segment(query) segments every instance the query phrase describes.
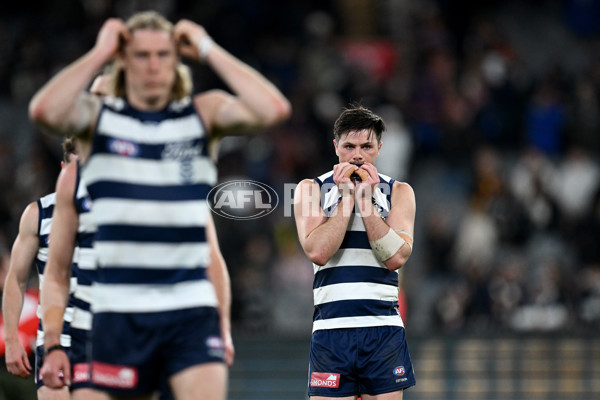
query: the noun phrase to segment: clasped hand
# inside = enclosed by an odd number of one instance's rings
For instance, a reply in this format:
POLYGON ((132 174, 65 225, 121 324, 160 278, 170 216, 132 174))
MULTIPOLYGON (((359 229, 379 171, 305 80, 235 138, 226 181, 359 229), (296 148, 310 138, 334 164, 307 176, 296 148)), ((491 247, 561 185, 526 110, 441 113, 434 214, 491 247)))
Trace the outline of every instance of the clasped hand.
POLYGON ((334 174, 333 178, 343 198, 344 197, 352 197, 357 201, 366 199, 370 200, 377 186, 380 182, 377 170, 373 164, 369 163, 365 163, 360 166, 347 162, 334 165, 334 174), (351 177, 355 172, 360 178, 360 180, 355 180, 351 177))

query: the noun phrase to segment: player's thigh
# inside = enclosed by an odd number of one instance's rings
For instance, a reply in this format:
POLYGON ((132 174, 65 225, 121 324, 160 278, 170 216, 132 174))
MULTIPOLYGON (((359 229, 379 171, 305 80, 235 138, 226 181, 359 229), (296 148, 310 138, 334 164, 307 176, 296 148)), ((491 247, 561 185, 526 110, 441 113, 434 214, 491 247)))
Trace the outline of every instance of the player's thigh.
POLYGON ((222 363, 215 362, 198 365, 187 368, 171 376, 169 380, 171 388, 176 400, 223 400, 226 398, 227 376, 227 367, 222 363))
POLYGON ((96 390, 89 388, 82 388, 72 391, 71 396, 71 400, 109 400, 111 399, 109 395, 101 391, 96 390))
MULTIPOLYGON (((159 398, 155 395, 147 395, 149 396, 133 397, 128 397, 130 396, 122 397, 118 397, 120 396, 114 397, 110 397, 106 399, 113 400, 156 400, 159 398)), ((94 398, 93 400, 98 400, 94 398)))
POLYGON ((68 387, 64 387, 60 389, 52 389, 46 386, 42 386, 37 389, 37 394, 38 400, 70 400, 70 395, 68 387))
POLYGON ((403 398, 403 392, 404 391, 401 390, 397 391, 376 395, 368 395, 366 394, 361 396, 361 400, 402 400, 403 398))

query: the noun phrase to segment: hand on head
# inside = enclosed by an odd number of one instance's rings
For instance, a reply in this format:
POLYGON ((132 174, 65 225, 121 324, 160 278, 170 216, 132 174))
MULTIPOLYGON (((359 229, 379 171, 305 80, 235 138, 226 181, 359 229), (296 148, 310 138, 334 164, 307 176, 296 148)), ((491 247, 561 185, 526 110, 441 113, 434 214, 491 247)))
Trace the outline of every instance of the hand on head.
POLYGON ((113 59, 118 53, 126 42, 130 40, 131 35, 126 25, 121 19, 115 18, 111 18, 104 23, 99 32, 97 37, 95 47, 104 52, 107 61, 113 59))
POLYGON ((183 19, 176 23, 173 29, 173 36, 178 49, 179 54, 185 57, 192 59, 199 60, 200 58, 199 46, 203 39, 209 37, 205 29, 201 26, 191 21, 183 19))

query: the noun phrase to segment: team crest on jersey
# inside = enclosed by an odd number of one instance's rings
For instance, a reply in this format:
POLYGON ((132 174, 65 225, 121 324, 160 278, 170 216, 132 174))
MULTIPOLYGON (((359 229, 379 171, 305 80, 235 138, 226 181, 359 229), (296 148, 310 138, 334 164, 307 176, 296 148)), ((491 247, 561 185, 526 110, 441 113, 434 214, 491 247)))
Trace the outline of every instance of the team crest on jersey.
POLYGON ((118 154, 122 156, 133 157, 137 156, 139 153, 139 148, 137 144, 133 142, 127 140, 119 139, 112 139, 108 141, 107 145, 109 152, 114 154, 118 154))
POLYGON ((191 140, 186 141, 172 142, 166 144, 161 154, 162 159, 178 161, 180 164, 180 175, 183 183, 188 183, 192 182, 194 178, 193 159, 201 155, 202 149, 201 145, 191 140))
POLYGON ((191 159, 200 155, 202 150, 200 145, 195 143, 191 139, 186 141, 182 141, 166 143, 165 147, 161 154, 162 159, 177 160, 182 160, 191 159))

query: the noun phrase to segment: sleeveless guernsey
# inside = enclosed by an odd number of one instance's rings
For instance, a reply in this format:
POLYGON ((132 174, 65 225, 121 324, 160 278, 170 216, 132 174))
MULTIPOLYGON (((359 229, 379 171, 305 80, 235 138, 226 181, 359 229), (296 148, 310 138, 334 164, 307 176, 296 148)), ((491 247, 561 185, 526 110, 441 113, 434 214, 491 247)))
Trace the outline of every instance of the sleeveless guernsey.
POLYGON ((134 109, 122 98, 106 97, 99 115, 91 155, 82 170, 82 176, 93 204, 91 215, 97 230, 93 241, 97 259, 97 279, 93 285, 92 312, 97 313, 107 312, 130 313, 158 312, 205 306, 216 307, 217 301, 214 289, 206 274, 210 253, 205 230, 208 214, 207 195, 216 181, 216 170, 208 155, 205 128, 190 98, 172 102, 160 112, 145 112, 134 109))
MULTIPOLYGON (((391 271, 375 257, 370 246, 363 221, 357 209, 354 208, 342 244, 338 250, 324 266, 313 264, 314 274, 313 292, 314 302, 313 331, 325 329, 372 327, 377 326, 403 326, 403 322, 397 310, 398 292, 398 271, 391 271)), ((337 186, 333 180, 333 170, 314 179, 321 187, 321 207, 326 216, 330 216, 337 206, 341 197, 337 186)), ((386 175, 379 174, 380 182, 373 195, 373 202, 380 215, 385 219, 389 213, 391 205, 391 194, 394 180, 386 175)))

